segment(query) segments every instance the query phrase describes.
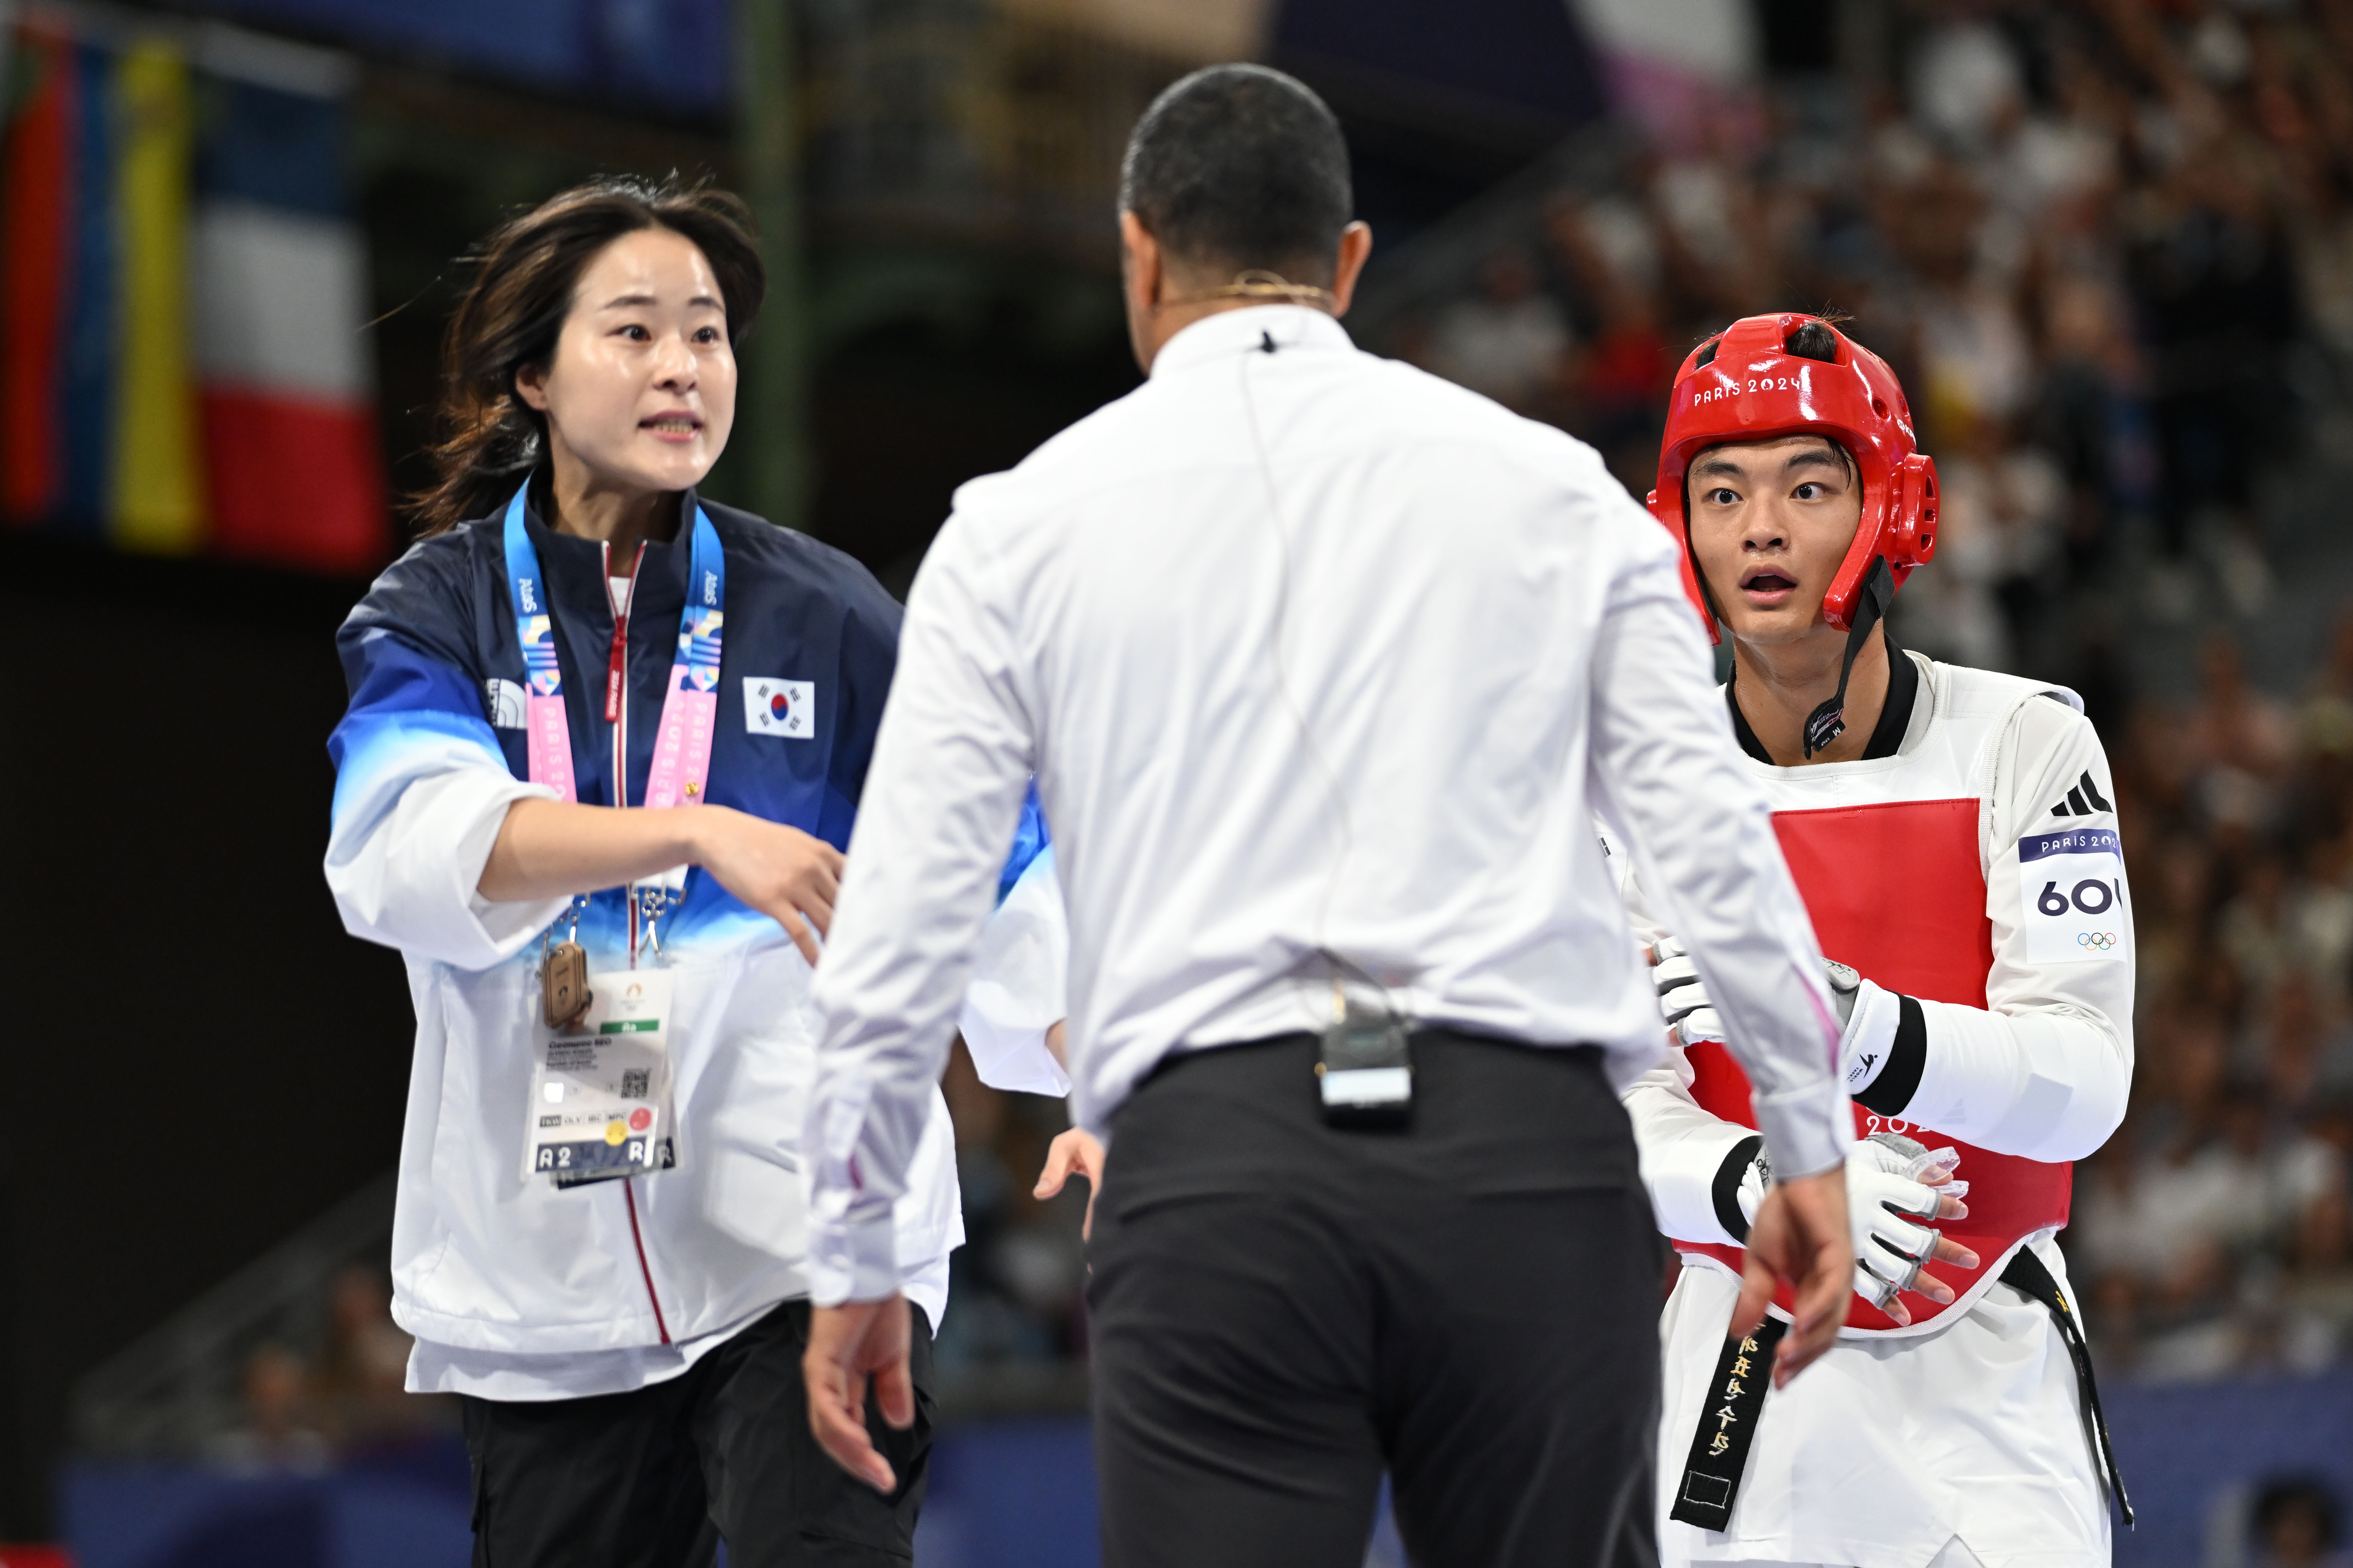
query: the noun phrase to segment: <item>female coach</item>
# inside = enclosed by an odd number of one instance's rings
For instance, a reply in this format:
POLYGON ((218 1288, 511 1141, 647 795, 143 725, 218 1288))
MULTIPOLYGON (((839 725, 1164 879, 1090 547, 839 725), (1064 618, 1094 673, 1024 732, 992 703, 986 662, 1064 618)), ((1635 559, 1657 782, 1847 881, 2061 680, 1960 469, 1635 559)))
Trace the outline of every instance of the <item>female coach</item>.
MULTIPOLYGON (((425 537, 376 581, 339 634, 351 703, 330 744, 339 772, 326 875, 348 930, 404 952, 418 1022, 394 1236, 395 1317, 417 1337, 407 1387, 460 1395, 474 1476, 477 1564, 660 1567, 710 1563, 719 1535, 737 1566, 904 1562, 911 1550, 929 1429, 873 1427, 904 1483, 885 1498, 848 1479, 812 1447, 798 1370, 807 1326, 807 1203, 798 1139, 816 1040, 807 995, 895 657, 900 609, 860 566, 832 549, 697 495, 733 425, 738 342, 761 304, 765 278, 742 202, 712 188, 611 180, 568 190, 491 235, 447 337, 438 480, 420 502, 425 537)), ((895 1221, 927 1327, 938 1320, 961 1224, 945 1104, 937 1102, 895 1221)), ((984 1073, 1004 1087, 1062 1088, 1033 1016, 1025 1029, 974 1027, 984 1073)), ((997 1015, 1045 1008, 1034 939, 991 942, 1012 972, 987 989, 997 1015)), ((1032 816, 1003 884, 1050 875, 1032 816)), ((1007 912, 1060 908, 1032 896, 1007 912)))

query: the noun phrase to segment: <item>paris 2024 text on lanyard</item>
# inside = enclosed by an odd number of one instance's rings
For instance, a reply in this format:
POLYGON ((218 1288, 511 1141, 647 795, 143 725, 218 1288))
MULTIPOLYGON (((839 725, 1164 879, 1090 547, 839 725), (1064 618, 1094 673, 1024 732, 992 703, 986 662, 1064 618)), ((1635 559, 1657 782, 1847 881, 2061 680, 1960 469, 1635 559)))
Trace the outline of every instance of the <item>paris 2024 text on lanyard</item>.
MULTIPOLYGON (((560 1186, 644 1174, 675 1164, 675 1123, 668 1036, 673 979, 669 970, 638 965, 638 916, 658 957, 657 924, 683 888, 683 867, 628 890, 631 934, 627 969, 592 974, 576 939, 579 901, 571 910, 573 937, 555 945, 552 928, 543 942, 542 1003, 534 1021, 534 1064, 523 1151, 524 1179, 547 1174, 560 1186)), ((714 731, 723 623, 724 560, 716 531, 699 505, 692 524, 690 581, 643 805, 655 808, 700 804, 704 797, 714 731)), ((576 799, 569 723, 544 576, 524 521, 527 484, 512 499, 504 517, 504 551, 526 678, 528 777, 569 802, 576 799)), ((606 719, 620 726, 627 700, 624 640, 617 632, 606 700, 606 719)), ((625 756, 616 744, 615 801, 626 804, 625 756)))

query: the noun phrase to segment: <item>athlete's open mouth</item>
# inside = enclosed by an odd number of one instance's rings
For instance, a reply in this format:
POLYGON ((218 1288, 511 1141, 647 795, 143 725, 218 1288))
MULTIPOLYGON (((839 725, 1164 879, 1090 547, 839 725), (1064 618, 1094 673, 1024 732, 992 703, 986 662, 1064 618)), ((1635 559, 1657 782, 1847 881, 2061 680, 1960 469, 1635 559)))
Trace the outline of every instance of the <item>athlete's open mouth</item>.
POLYGON ((1795 580, 1775 570, 1768 568, 1760 568, 1745 574, 1740 584, 1742 591, 1754 594, 1773 594, 1789 591, 1797 586, 1795 580))
POLYGON ((681 412, 660 415, 641 420, 639 427, 656 435, 677 437, 691 437, 702 427, 703 420, 691 414, 681 412))

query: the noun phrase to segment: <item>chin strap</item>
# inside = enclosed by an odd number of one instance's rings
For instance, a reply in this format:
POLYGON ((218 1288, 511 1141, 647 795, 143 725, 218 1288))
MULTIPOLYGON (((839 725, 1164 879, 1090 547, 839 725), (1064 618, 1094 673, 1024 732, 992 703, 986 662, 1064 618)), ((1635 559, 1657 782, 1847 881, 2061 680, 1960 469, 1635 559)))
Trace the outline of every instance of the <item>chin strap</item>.
POLYGON ((1803 754, 1809 758, 1834 742, 1845 731, 1844 706, 1852 667, 1860 651, 1892 604, 1894 585, 1884 555, 1875 556, 1863 582, 1844 651, 1839 687, 1835 695, 1819 706, 1808 718, 1803 731, 1803 754))

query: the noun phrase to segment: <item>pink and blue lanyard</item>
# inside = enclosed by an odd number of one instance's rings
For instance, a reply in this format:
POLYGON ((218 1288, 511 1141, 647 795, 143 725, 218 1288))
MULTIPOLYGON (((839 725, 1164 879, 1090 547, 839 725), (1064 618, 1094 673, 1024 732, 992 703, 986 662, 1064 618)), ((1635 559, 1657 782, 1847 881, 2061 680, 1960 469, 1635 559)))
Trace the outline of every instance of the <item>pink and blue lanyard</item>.
MULTIPOLYGON (((700 804, 705 796, 715 724, 723 639, 725 568, 720 540, 707 515, 698 504, 691 537, 691 579, 661 713, 644 805, 655 808, 700 804)), ((577 800, 570 733, 549 598, 537 553, 525 524, 527 483, 513 495, 504 516, 504 551, 526 676, 528 778, 552 788, 566 803, 577 800)), ((608 694, 608 717, 617 717, 617 705, 627 700, 625 670, 617 669, 613 679, 623 683, 608 694)), ((614 800, 625 800, 625 780, 615 779, 614 800)))

